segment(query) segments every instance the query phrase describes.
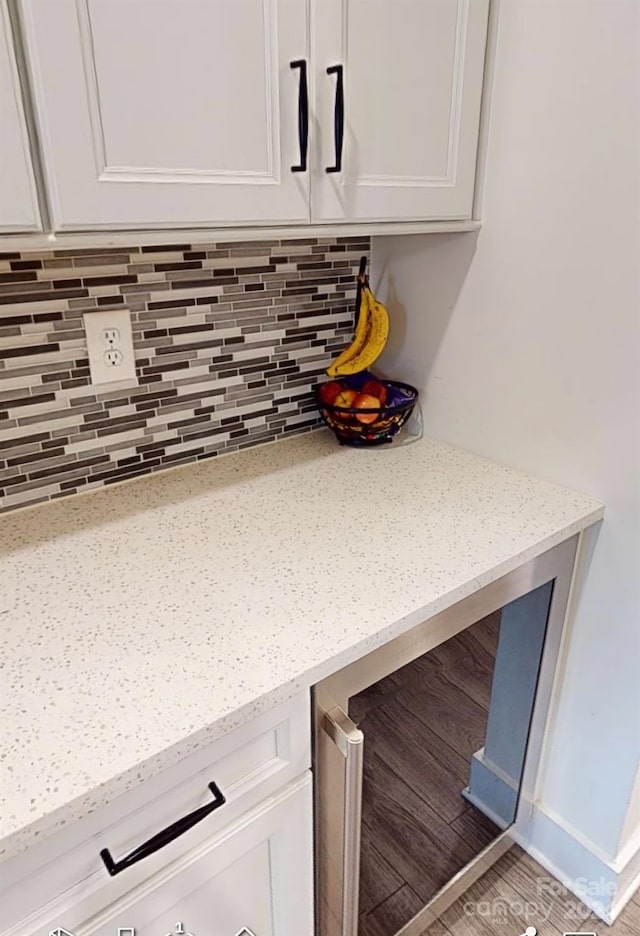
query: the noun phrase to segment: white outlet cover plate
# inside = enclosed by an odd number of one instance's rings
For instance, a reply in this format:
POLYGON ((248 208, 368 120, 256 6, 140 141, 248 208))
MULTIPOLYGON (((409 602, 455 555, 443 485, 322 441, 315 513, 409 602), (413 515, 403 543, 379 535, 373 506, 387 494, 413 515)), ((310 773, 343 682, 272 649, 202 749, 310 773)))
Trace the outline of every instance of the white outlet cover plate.
POLYGON ((83 318, 86 337, 91 379, 93 385, 115 385, 125 384, 129 386, 137 385, 137 380, 130 315, 128 309, 118 309, 84 313, 83 318), (122 357, 122 363, 116 366, 108 365, 106 357, 107 350, 120 350, 122 357), (116 329, 120 336, 115 343, 106 341, 104 333, 108 329, 116 329))

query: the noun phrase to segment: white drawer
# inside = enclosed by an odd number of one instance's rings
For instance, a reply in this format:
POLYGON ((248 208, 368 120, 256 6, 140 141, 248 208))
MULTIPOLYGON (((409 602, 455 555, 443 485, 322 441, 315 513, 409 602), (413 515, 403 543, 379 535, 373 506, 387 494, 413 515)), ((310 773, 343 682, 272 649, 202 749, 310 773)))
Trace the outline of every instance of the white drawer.
POLYGON ((129 936, 156 936, 183 931, 194 936, 236 936, 244 929, 256 936, 313 936, 312 815, 311 775, 308 771, 302 778, 249 812, 235 823, 204 841, 107 906, 95 895, 57 909, 57 915, 39 919, 36 929, 27 930, 22 936, 40 936, 60 925, 76 936, 115 936, 120 932, 129 936))
POLYGON ((0 935, 23 936, 31 931, 49 932, 41 923, 39 931, 31 922, 48 916, 70 899, 76 903, 94 899, 106 907, 221 830, 238 820, 243 814, 296 779, 310 767, 310 722, 308 693, 303 693, 222 737, 169 770, 165 770, 33 848, 0 866, 0 935), (106 848, 116 862, 176 821, 213 800, 208 783, 215 782, 226 798, 226 803, 158 851, 110 878, 99 852, 106 848))

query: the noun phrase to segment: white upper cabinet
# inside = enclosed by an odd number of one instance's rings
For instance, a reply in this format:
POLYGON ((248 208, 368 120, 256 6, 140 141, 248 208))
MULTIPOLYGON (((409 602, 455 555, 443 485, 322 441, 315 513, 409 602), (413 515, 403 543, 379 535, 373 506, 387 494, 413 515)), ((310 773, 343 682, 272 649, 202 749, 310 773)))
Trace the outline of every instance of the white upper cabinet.
POLYGON ((312 218, 317 221, 426 220, 468 219, 472 212, 489 0, 312 0, 312 53, 314 64, 316 134, 314 138, 314 172, 312 180, 312 218), (341 171, 325 172, 339 162, 341 171))
POLYGON ((290 63, 308 59, 308 16, 306 0, 22 0, 23 21, 54 221, 57 229, 183 227, 306 222, 309 218, 309 172, 291 172, 300 161, 300 85, 303 71, 290 63))
MULTIPOLYGON (((53 223, 58 231, 284 225, 370 221, 443 221, 472 219, 489 0, 19 0, 53 223)), ((21 197, 11 186, 9 204, 21 197)))
POLYGON ((0 0, 0 231, 10 233, 40 229, 40 222, 29 145, 22 104, 20 85, 16 66, 6 0, 0 0))

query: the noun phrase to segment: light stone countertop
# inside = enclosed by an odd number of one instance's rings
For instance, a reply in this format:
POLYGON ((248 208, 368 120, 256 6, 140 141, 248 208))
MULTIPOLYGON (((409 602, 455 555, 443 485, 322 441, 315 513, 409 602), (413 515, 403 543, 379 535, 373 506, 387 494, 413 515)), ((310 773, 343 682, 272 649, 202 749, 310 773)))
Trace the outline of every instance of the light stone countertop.
POLYGON ((0 517, 0 725, 0 855, 3 860, 198 749, 601 519, 604 509, 598 501, 427 438, 408 446, 363 450, 342 448, 323 430, 0 517))

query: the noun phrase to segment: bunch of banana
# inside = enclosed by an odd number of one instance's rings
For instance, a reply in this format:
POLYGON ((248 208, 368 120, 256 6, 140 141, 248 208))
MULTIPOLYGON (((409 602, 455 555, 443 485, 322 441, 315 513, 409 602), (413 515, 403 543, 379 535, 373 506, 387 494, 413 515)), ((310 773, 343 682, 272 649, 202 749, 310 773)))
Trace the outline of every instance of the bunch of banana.
POLYGON ((352 343, 327 367, 327 373, 331 378, 355 374, 368 369, 377 359, 383 351, 387 341, 389 332, 389 316, 386 307, 376 300, 367 282, 362 286, 358 321, 352 343))

